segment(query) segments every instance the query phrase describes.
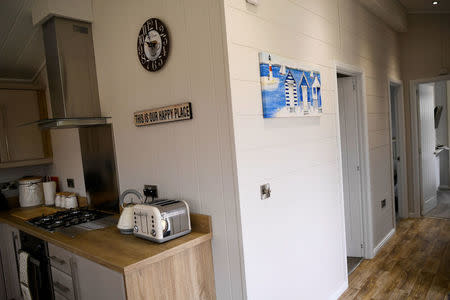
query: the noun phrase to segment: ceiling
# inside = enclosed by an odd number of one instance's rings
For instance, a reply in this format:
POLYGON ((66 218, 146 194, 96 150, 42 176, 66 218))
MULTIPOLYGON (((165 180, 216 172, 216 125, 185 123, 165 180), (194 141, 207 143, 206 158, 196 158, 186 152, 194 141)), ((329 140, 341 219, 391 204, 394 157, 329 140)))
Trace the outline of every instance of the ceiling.
MULTIPOLYGON (((31 16, 32 0, 0 0, 0 80, 7 79, 13 79, 32 80, 42 67, 45 61, 45 57, 42 30, 40 26, 33 26, 31 16)), ((435 6, 432 5, 432 0, 398 0, 406 9, 410 13, 425 12, 437 13, 450 12, 450 0, 439 0, 439 4, 435 6)))
POLYGON ((32 80, 45 61, 43 38, 41 26, 33 26, 31 15, 32 0, 0 0, 0 79, 19 79, 32 80))
POLYGON ((432 5, 433 0, 399 0, 401 3, 406 9, 408 13, 441 13, 450 12, 450 0, 438 0, 438 5, 432 5))

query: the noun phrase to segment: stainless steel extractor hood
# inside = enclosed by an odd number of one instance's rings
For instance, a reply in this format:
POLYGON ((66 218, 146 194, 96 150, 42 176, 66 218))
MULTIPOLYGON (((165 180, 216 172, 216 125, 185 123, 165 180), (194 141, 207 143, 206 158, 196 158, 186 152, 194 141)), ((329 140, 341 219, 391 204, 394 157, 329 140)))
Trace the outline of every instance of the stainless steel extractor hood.
POLYGON ((107 119, 101 116, 96 72, 91 24, 59 17, 53 17, 43 24, 43 29, 47 71, 53 119, 48 119, 37 122, 41 128, 67 128, 91 126, 105 124, 107 119))

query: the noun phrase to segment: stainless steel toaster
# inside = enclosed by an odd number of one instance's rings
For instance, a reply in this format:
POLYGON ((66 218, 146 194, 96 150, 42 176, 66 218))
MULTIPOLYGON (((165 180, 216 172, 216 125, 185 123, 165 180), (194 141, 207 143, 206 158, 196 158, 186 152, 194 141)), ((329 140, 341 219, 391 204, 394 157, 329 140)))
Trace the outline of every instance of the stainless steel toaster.
POLYGON ((134 227, 133 234, 138 237, 150 240, 158 243, 162 243, 187 234, 191 232, 190 213, 188 204, 184 201, 172 200, 158 200, 148 204, 138 204, 133 207, 134 227))

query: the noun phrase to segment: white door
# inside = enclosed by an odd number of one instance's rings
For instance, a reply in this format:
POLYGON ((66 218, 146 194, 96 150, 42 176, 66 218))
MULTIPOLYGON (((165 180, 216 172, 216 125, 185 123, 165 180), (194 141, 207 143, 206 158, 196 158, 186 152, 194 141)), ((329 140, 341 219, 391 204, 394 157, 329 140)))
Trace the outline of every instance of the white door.
POLYGON ((338 78, 338 93, 342 158, 343 186, 344 194, 345 216, 346 241, 347 245, 347 256, 358 257, 363 257, 362 249, 363 237, 361 180, 360 171, 360 158, 358 136, 357 100, 356 85, 353 78, 349 77, 338 78))
POLYGON ((434 121, 434 109, 435 105, 434 92, 434 83, 427 84, 419 84, 419 112, 420 134, 420 149, 419 151, 421 159, 421 179, 422 201, 422 214, 426 213, 437 205, 437 189, 438 185, 437 180, 437 175, 438 171, 437 167, 435 151, 436 141, 436 133, 434 121))

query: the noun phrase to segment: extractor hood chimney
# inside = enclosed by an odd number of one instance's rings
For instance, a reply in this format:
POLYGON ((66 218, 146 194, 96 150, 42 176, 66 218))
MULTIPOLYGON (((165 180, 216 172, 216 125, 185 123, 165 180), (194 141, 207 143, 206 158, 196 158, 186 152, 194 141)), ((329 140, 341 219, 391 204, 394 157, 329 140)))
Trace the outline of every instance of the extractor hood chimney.
POLYGON ((107 119, 101 116, 95 62, 91 24, 90 23, 58 17, 51 17, 43 26, 44 41, 45 49, 48 80, 53 118, 39 121, 38 123, 41 128, 67 128, 91 126, 105 124, 107 119))

